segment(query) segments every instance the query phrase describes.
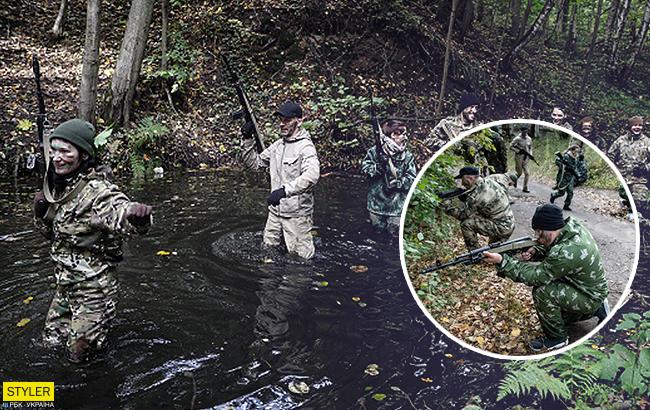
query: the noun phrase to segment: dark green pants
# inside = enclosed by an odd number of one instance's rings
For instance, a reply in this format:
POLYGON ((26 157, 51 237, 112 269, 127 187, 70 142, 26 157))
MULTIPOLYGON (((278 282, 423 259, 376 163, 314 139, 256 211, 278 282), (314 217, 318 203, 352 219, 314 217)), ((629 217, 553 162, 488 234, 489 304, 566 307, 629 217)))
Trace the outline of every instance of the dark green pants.
POLYGON ((562 186, 558 186, 558 190, 552 193, 551 196, 554 199, 564 196, 566 193, 566 198, 564 202, 564 207, 569 207, 571 203, 573 197, 574 181, 573 177, 570 181, 562 186))
POLYGON ((546 336, 550 338, 566 338, 568 335, 567 328, 567 324, 587 319, 592 316, 604 301, 596 301, 579 290, 569 284, 557 281, 545 285, 533 288, 533 298, 536 310, 543 330, 546 336))

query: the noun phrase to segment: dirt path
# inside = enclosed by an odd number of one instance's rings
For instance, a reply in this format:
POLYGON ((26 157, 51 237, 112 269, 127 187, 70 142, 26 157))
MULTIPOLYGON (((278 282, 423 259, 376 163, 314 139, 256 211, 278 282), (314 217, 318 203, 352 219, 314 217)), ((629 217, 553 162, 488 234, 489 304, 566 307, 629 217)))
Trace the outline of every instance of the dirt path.
MULTIPOLYGON (((570 216, 576 218, 586 226, 594 237, 602 254, 606 275, 609 281, 610 291, 608 300, 612 308, 617 304, 626 286, 632 271, 636 247, 635 224, 624 219, 613 215, 619 214, 618 193, 613 190, 598 190, 591 188, 579 187, 575 189, 570 212, 565 211, 565 216, 570 216)), ((537 206, 548 202, 552 191, 550 185, 530 180, 529 185, 530 193, 524 193, 519 189, 510 189, 510 195, 515 202, 512 206, 516 221, 516 227, 512 237, 531 235, 530 221, 537 206)), ((577 324, 572 331, 572 337, 578 337, 595 327, 596 321, 592 320, 577 324)), ((556 200, 556 204, 563 207, 564 197, 556 200)))

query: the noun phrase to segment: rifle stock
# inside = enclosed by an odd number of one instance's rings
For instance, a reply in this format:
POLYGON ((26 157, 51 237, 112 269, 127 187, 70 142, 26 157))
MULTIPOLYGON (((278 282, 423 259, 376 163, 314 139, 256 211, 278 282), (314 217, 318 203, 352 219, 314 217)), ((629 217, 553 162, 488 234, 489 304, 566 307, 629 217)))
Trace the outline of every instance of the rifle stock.
POLYGON ((32 54, 32 65, 36 88, 36 94, 38 105, 38 112, 36 120, 37 128, 38 150, 42 160, 39 161, 36 154, 31 154, 28 160, 28 168, 33 169, 37 168, 40 175, 39 181, 39 189, 43 187, 41 186, 46 170, 45 164, 46 160, 44 148, 44 132, 46 117, 45 103, 41 86, 41 77, 39 60, 37 54, 32 54))
POLYGON ((256 119, 254 115, 248 98, 238 76, 232 68, 227 57, 223 54, 222 59, 237 93, 238 98, 242 108, 245 121, 251 123, 253 127, 253 135, 255 140, 256 150, 259 154, 266 149, 265 145, 261 138, 261 134, 258 127, 256 119))
POLYGON ((454 188, 456 189, 445 190, 447 191, 436 192, 437 196, 441 199, 451 199, 456 197, 460 197, 465 194, 468 190, 461 188, 454 188))
POLYGON ((462 254, 445 263, 440 264, 436 264, 426 269, 422 270, 420 274, 425 274, 451 266, 462 264, 468 265, 478 263, 483 260, 483 252, 502 253, 510 252, 515 250, 532 247, 540 244, 528 236, 506 241, 495 242, 484 247, 476 249, 464 254, 462 254))

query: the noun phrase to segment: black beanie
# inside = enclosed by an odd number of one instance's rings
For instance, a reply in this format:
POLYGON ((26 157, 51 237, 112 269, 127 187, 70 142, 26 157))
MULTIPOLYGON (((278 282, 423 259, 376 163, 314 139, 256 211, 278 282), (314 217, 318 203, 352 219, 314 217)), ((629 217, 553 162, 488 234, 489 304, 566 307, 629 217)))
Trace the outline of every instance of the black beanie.
POLYGON ((557 230, 563 228, 565 225, 561 209, 557 206, 553 204, 544 204, 544 205, 537 207, 532 219, 532 228, 536 230, 551 231, 557 230))
POLYGON ((475 94, 469 93, 465 94, 463 94, 460 99, 459 107, 459 111, 463 111, 468 107, 475 105, 479 105, 480 102, 478 97, 475 94))

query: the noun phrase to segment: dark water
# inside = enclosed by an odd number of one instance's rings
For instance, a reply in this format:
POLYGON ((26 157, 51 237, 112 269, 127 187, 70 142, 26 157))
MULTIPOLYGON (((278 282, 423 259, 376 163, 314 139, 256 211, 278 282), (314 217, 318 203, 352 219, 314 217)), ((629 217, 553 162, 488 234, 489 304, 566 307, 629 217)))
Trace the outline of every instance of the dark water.
MULTIPOLYGON (((68 364, 62 350, 47 351, 39 345, 45 314, 53 293, 47 276, 51 273, 47 242, 32 230, 29 216, 30 186, 14 190, 8 183, 2 184, 0 232, 0 330, 0 380, 53 380, 57 386, 56 405, 61 408, 242 408, 246 409, 329 408, 461 408, 472 395, 480 395, 487 407, 507 407, 514 403, 496 402, 497 384, 502 372, 496 361, 461 350, 439 333, 421 314, 404 282, 396 244, 371 232, 365 209, 366 184, 361 179, 323 178, 316 189, 316 256, 313 263, 303 263, 276 252, 263 252, 258 248, 266 215, 264 203, 268 191, 266 179, 207 173, 188 173, 125 189, 133 199, 155 205, 155 225, 147 236, 130 239, 125 246, 125 260, 119 267, 121 297, 107 352, 85 367, 68 364), (304 381, 310 388, 307 394, 291 393, 288 387, 304 381), (369 364, 379 364, 379 374, 373 377, 363 372, 369 364), (368 266, 367 272, 357 273, 349 268, 353 265, 368 266), (24 328, 15 326, 23 317, 32 319, 24 328), (381 402, 370 397, 378 392, 387 395, 381 402), (156 256, 160 250, 176 253, 168 256, 156 256), (22 301, 30 296, 34 298, 27 305, 22 301)), ((642 281, 642 293, 648 294, 647 280, 637 278, 635 285, 642 281)), ((625 309, 641 310, 639 306, 630 303, 625 309)))

